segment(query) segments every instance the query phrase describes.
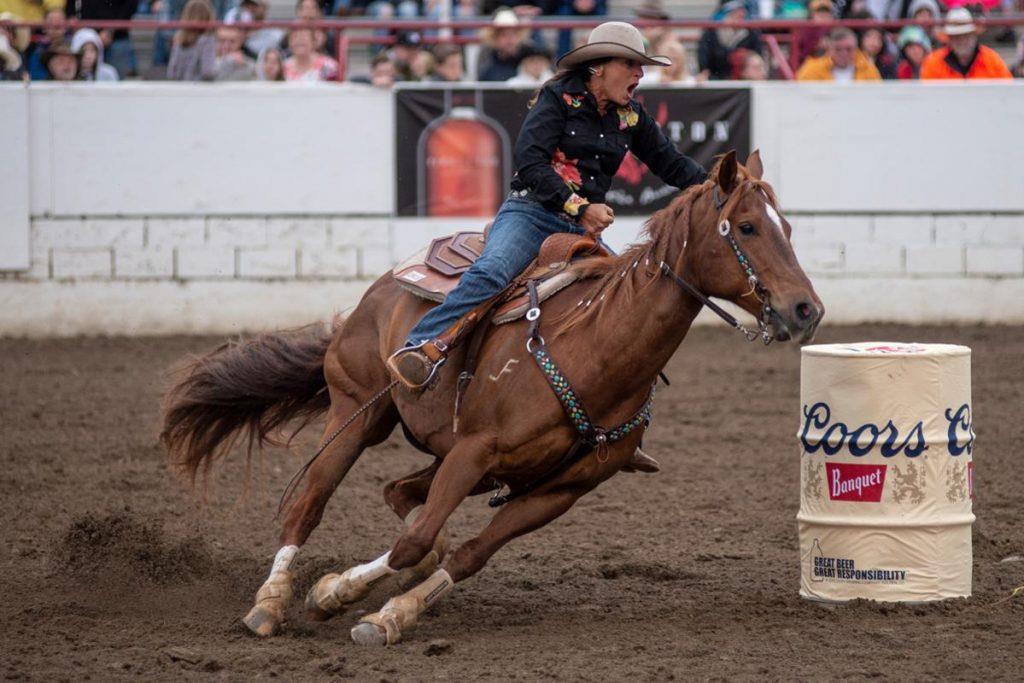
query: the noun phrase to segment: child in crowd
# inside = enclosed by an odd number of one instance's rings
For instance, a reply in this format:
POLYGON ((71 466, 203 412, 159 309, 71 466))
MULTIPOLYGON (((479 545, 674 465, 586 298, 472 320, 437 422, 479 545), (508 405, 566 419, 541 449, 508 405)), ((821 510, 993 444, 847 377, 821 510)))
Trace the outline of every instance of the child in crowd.
POLYGON ((71 40, 71 50, 77 54, 79 58, 80 67, 78 79, 88 81, 119 81, 119 75, 116 68, 104 62, 104 46, 100 35, 90 27, 77 30, 71 40))
POLYGON ((898 44, 902 58, 897 68, 897 79, 919 79, 921 66, 925 58, 931 50, 931 43, 924 29, 918 26, 904 26, 899 35, 898 44))
POLYGON ((433 49, 435 64, 430 80, 441 82, 458 82, 462 80, 464 75, 464 65, 462 51, 458 45, 450 44, 440 44, 433 49))
POLYGON ((731 60, 733 64, 733 69, 731 77, 733 80, 762 81, 767 80, 769 75, 767 66, 765 61, 759 53, 748 50, 741 49, 734 52, 731 56, 731 60))
POLYGON ((48 80, 65 82, 76 80, 78 76, 79 64, 78 56, 63 42, 50 46, 42 58, 43 64, 49 75, 48 80))
POLYGON ((256 71, 258 80, 274 82, 281 82, 285 81, 283 68, 284 60, 281 50, 276 47, 265 47, 258 56, 256 71))

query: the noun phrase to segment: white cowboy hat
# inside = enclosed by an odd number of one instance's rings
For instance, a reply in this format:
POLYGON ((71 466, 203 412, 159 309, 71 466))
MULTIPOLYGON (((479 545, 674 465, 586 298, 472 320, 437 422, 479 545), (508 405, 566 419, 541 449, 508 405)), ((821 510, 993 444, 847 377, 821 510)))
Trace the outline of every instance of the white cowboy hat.
POLYGON ((602 58, 616 57, 639 61, 642 65, 663 66, 671 66, 671 61, 667 57, 656 55, 648 55, 643 37, 638 29, 629 23, 614 21, 603 23, 593 29, 586 44, 567 53, 558 60, 557 66, 561 69, 572 68, 589 61, 602 58))
POLYGON ((973 18, 969 10, 963 7, 958 7, 949 11, 946 16, 946 23, 943 28, 943 33, 948 36, 964 35, 979 32, 978 28, 973 21, 973 18))
POLYGON ((530 31, 529 27, 521 20, 514 10, 507 7, 499 7, 493 15, 491 25, 480 30, 481 41, 486 45, 493 45, 495 32, 501 29, 517 29, 520 33, 520 39, 524 39, 529 35, 530 31))

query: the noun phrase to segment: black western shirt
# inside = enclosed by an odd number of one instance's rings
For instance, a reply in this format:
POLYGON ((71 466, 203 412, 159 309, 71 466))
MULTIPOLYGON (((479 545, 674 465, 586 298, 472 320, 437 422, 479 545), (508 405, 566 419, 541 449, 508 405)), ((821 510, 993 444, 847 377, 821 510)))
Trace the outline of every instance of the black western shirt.
POLYGON ((696 162, 680 153, 641 104, 632 99, 624 108, 609 102, 604 115, 599 114, 596 101, 578 77, 545 86, 523 124, 514 151, 515 175, 510 186, 516 191, 528 190, 548 209, 576 217, 584 204, 605 202, 605 196, 625 155, 630 151, 667 184, 683 189, 706 180, 706 171, 696 162))

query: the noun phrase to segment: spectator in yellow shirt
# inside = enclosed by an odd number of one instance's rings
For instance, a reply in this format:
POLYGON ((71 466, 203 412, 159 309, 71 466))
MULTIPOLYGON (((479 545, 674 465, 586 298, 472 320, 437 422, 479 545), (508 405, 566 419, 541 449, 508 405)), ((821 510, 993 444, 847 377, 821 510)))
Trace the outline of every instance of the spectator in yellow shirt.
POLYGON ((839 82, 862 81, 880 81, 881 77, 876 67, 867 56, 858 49, 856 36, 852 30, 839 26, 828 33, 828 49, 823 57, 808 57, 797 71, 796 77, 797 81, 835 81, 839 82))
POLYGON ((9 13, 17 19, 25 21, 42 21, 49 10, 57 9, 64 10, 66 0, 0 0, 0 14, 9 13))

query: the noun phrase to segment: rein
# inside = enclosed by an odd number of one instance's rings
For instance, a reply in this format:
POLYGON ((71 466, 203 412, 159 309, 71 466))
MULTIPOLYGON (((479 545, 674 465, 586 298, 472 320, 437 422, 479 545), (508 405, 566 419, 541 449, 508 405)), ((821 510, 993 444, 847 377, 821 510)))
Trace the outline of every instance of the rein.
POLYGON ((723 208, 728 203, 730 196, 720 197, 717 185, 712 189, 712 198, 719 213, 718 232, 728 242, 747 278, 751 288, 745 296, 753 293, 762 304, 761 316, 757 319, 758 331, 750 330, 724 309, 682 278, 663 260, 659 265, 662 274, 668 276, 685 291, 715 313, 725 322, 742 333, 749 343, 760 337, 765 345, 770 345, 774 338, 769 327, 770 316, 772 312, 770 304, 770 292, 761 284, 751 261, 742 250, 732 233, 731 224, 728 218, 729 212, 723 212, 723 208))
MULTIPOLYGON (((529 324, 526 349, 534 359, 558 400, 577 434, 576 439, 562 458, 537 479, 514 490, 502 488, 495 492, 489 502, 489 507, 497 507, 534 490, 551 481, 584 456, 597 449, 599 462, 606 462, 608 446, 624 439, 636 429, 646 429, 651 421, 651 410, 657 382, 653 383, 644 405, 626 421, 611 430, 594 425, 580 398, 572 388, 564 373, 548 351, 544 340, 538 331, 541 314, 536 281, 529 279, 526 283, 530 307, 525 315, 529 324)), ((669 277, 688 294, 710 309, 732 327, 742 332, 749 342, 760 337, 766 346, 775 339, 768 326, 771 313, 770 293, 760 282, 752 263, 741 248, 732 233, 729 212, 723 210, 731 196, 720 197, 716 185, 713 189, 712 198, 719 213, 718 232, 728 242, 752 287, 746 295, 753 294, 762 302, 761 316, 757 320, 758 330, 750 330, 724 309, 673 271, 665 261, 660 262, 660 272, 669 277)))

